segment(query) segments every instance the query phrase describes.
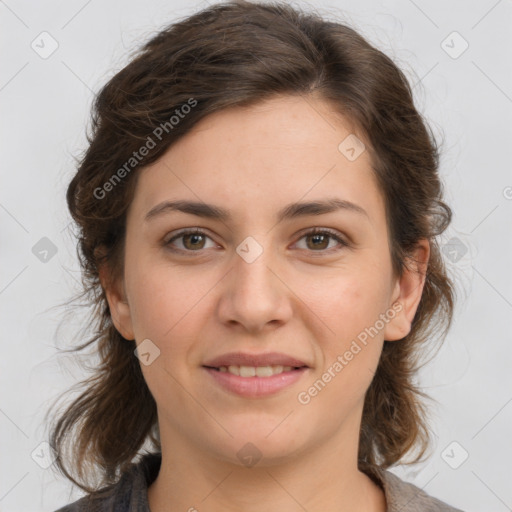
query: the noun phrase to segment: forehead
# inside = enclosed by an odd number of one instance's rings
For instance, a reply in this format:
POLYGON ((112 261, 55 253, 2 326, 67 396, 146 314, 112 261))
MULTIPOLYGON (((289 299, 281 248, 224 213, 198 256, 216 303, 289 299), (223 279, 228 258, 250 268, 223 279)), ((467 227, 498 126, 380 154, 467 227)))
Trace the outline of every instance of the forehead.
POLYGON ((332 106, 321 100, 299 96, 274 98, 249 107, 230 108, 208 116, 195 125, 192 130, 180 139, 157 161, 140 171, 133 207, 145 213, 161 201, 183 199, 219 204, 232 210, 239 220, 254 214, 255 208, 261 216, 281 209, 283 204, 301 200, 305 201, 334 196, 359 204, 373 216, 382 215, 383 201, 374 179, 369 151, 355 146, 356 158, 346 151, 348 146, 354 146, 354 137, 364 143, 364 138, 349 120, 332 110, 332 106))

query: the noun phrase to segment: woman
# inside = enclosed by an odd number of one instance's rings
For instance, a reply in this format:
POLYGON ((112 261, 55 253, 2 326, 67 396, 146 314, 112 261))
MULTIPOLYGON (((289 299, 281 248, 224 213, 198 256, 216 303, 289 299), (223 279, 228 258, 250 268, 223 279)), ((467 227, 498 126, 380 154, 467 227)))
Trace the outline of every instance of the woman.
POLYGON ((413 382, 421 355, 441 326, 445 336, 452 318, 454 295, 436 240, 451 221, 451 209, 443 202, 435 140, 414 106, 409 82, 392 61, 350 28, 285 5, 239 1, 216 4, 159 32, 138 55, 108 82, 96 99, 90 144, 69 187, 66 200, 80 229, 79 248, 87 290, 94 306, 97 334, 76 351, 95 343, 100 363, 85 389, 53 426, 50 443, 58 452, 56 467, 89 495, 59 511, 98 510, 153 511, 300 511, 377 512, 457 510, 386 471, 415 448, 418 462, 430 445, 422 393, 413 382), (99 471, 101 481, 91 484, 93 471, 99 471))

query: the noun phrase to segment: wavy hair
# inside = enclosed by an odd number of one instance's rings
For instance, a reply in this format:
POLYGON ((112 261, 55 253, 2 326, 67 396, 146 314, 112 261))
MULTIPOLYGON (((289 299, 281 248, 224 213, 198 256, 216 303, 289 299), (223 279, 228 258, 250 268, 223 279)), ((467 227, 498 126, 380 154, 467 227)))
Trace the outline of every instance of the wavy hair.
POLYGON ((52 422, 49 442, 58 455, 54 466, 76 485, 91 494, 99 492, 89 481, 93 475, 100 475, 99 486, 112 485, 140 454, 144 444, 154 451, 161 451, 155 402, 142 375, 133 340, 127 340, 115 329, 99 274, 100 265, 106 264, 111 281, 122 276, 126 214, 136 186, 138 169, 156 160, 205 116, 230 107, 252 105, 278 95, 298 95, 321 98, 358 128, 370 153, 373 172, 384 198, 393 270, 400 277, 419 239, 428 238, 431 249, 423 293, 409 333, 401 341, 385 341, 379 364, 365 397, 358 451, 359 467, 369 464, 386 468, 397 463, 416 463, 430 445, 425 399, 430 399, 414 382, 423 355, 438 333, 443 340, 452 322, 455 293, 453 283, 447 273, 437 240, 451 221, 452 211, 442 198, 442 185, 438 174, 439 148, 431 129, 414 105, 412 90, 407 78, 394 62, 356 31, 340 21, 328 21, 315 12, 308 12, 283 2, 251 2, 242 0, 217 3, 162 29, 133 55, 131 61, 104 85, 94 101, 87 145, 67 190, 67 204, 77 229, 77 252, 82 271, 83 290, 80 295, 91 314, 87 327, 95 330, 86 342, 65 352, 78 352, 90 346, 99 363, 91 368, 93 376, 79 383, 81 394, 52 422), (150 139, 156 143, 139 162, 132 159, 150 139), (411 462, 404 462, 402 458, 415 447, 420 451, 411 462))

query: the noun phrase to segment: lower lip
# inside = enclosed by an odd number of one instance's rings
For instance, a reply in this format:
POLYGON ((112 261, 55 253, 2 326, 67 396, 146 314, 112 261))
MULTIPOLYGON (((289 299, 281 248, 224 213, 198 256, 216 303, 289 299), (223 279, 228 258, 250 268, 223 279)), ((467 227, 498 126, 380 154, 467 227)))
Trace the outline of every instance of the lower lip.
POLYGON ((228 372, 223 372, 210 368, 204 367, 205 369, 221 387, 240 396, 253 398, 258 397, 262 397, 274 394, 298 381, 309 368, 305 367, 285 372, 268 377, 243 377, 232 374, 228 372))

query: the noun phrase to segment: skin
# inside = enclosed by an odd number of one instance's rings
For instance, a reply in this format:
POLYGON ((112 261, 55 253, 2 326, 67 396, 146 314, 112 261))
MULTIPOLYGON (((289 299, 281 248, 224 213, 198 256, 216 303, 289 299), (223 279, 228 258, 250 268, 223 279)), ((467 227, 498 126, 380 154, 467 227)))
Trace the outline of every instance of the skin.
POLYGON ((147 493, 152 512, 195 510, 259 512, 263 510, 332 512, 385 511, 384 491, 357 467, 358 438, 365 395, 377 367, 384 340, 399 342, 408 333, 421 296, 429 253, 429 241, 421 240, 415 255, 418 272, 406 271, 399 280, 392 272, 383 197, 372 174, 369 150, 351 162, 337 149, 342 139, 358 131, 320 99, 282 96, 251 107, 227 109, 205 118, 156 162, 141 170, 135 194, 127 215, 124 277, 106 290, 114 325, 127 340, 151 340, 161 352, 151 364, 140 366, 157 405, 162 451, 162 469, 147 493), (215 356, 238 350, 255 353, 278 351, 299 358, 311 366, 298 382, 268 398, 243 398, 221 389, 201 366, 215 356), (297 393, 308 389, 365 328, 372 326, 395 303, 403 307, 306 406, 298 402, 297 393), (346 210, 276 222, 275 213, 289 202, 327 199, 334 196, 354 202, 366 210, 367 216, 346 210), (162 201, 179 199, 212 203, 230 210, 233 218, 226 222, 171 211, 145 222, 146 213, 162 201), (251 264, 238 255, 235 248, 251 235, 264 251, 251 264), (331 237, 319 242, 303 233, 315 227, 333 229, 351 245, 344 247, 331 237), (236 453, 250 441, 263 457, 254 467, 245 467, 236 453), (171 242, 177 254, 164 245, 179 229, 201 227, 206 238, 181 237, 171 242))

